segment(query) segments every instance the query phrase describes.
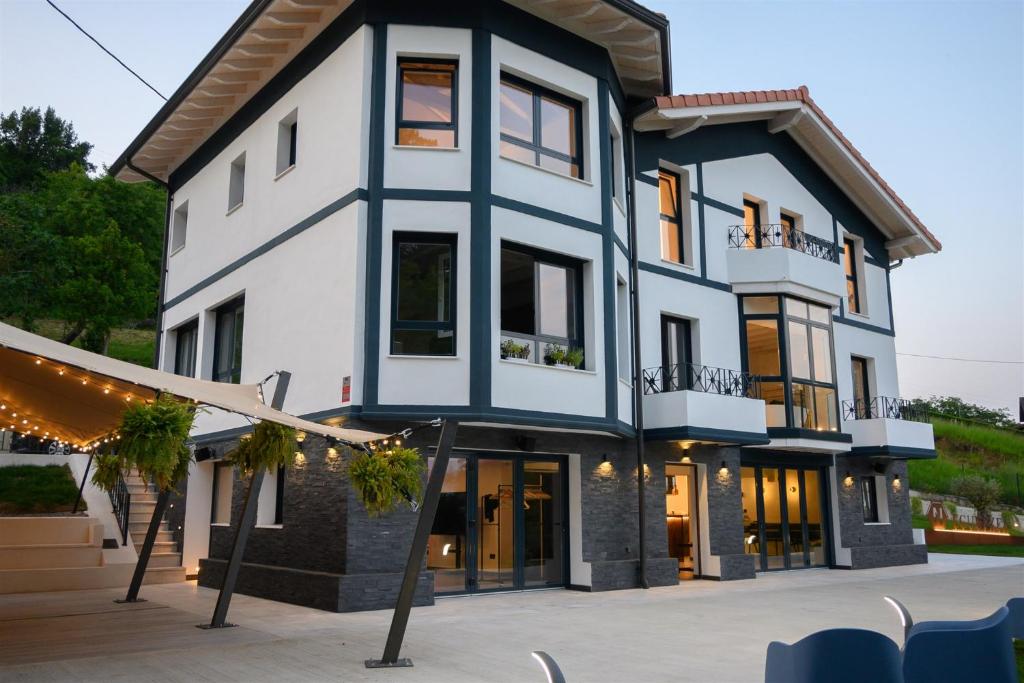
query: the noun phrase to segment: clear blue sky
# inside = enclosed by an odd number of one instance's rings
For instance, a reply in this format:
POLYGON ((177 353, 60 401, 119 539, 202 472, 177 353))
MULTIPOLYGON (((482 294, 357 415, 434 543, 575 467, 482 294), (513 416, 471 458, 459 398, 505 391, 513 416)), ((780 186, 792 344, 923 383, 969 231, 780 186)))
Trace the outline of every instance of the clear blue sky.
MULTIPOLYGON (((972 2, 650 2, 646 5, 669 16, 672 26, 674 88, 677 93, 809 86, 812 96, 945 245, 942 254, 911 260, 893 274, 898 353, 1014 361, 1018 364, 970 363, 900 356, 901 387, 904 397, 950 394, 995 407, 1014 407, 1024 392, 1024 250, 1024 2, 972 2)), ((80 137, 95 144, 93 163, 111 163, 162 103, 41 0, 0 0, 0 109, 50 105, 75 124, 80 137)), ((151 0, 104 2, 57 0, 58 4, 166 95, 170 95, 248 3, 244 0, 170 2, 151 0)))

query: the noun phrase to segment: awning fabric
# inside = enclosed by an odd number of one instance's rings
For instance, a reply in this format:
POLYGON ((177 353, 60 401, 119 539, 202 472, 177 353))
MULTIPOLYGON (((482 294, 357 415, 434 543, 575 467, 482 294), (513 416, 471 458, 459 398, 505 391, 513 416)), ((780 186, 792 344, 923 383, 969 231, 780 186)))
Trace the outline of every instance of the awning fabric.
POLYGON ((237 385, 190 378, 139 366, 67 345, 0 323, 0 428, 67 442, 80 447, 105 437, 119 426, 124 409, 133 401, 152 399, 164 393, 260 420, 268 420, 308 433, 331 437, 350 444, 358 444, 383 438, 387 435, 326 425, 305 420, 271 408, 263 403, 258 385, 237 385))

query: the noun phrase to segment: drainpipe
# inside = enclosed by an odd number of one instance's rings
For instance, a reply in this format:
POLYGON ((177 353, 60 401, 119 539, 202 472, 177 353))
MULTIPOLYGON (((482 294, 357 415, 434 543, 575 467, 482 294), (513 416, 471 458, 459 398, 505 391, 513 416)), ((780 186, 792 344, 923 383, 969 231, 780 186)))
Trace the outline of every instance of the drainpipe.
POLYGON ((168 183, 165 182, 134 165, 130 156, 126 163, 126 167, 143 177, 163 187, 166 193, 165 207, 164 236, 161 253, 156 322, 157 327, 156 332, 153 365, 153 369, 159 369, 160 362, 160 349, 162 337, 162 326, 166 273, 166 265, 169 241, 170 223, 172 196, 168 183))
POLYGON ((639 559, 639 582, 642 589, 650 588, 647 578, 645 483, 644 472, 645 468, 643 428, 643 394, 640 337, 639 280, 637 242, 635 161, 634 133, 631 119, 624 122, 625 131, 624 140, 628 142, 629 150, 626 159, 628 215, 627 224, 630 252, 629 256, 632 282, 631 294, 633 359, 633 374, 634 426, 636 433, 636 456, 638 477, 637 488, 638 493, 639 559))

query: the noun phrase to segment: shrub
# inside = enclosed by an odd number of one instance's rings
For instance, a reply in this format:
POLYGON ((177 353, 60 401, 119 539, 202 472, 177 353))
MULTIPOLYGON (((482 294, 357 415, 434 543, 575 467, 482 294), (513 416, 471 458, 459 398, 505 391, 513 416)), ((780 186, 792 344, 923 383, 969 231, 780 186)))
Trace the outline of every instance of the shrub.
POLYGON ((186 474, 191 455, 186 443, 193 425, 196 410, 194 405, 167 396, 163 396, 152 402, 135 402, 125 412, 119 429, 120 439, 117 445, 117 455, 120 459, 122 470, 135 468, 144 480, 154 483, 160 491, 169 489, 186 474))
POLYGON ((349 476, 369 514, 374 516, 393 511, 401 502, 405 501, 413 505, 418 501, 422 488, 422 482, 425 466, 417 449, 409 448, 395 448, 390 450, 359 454, 352 459, 349 466, 349 476))
POLYGON ((954 494, 966 499, 976 511, 976 523, 979 528, 991 528, 991 508, 998 502, 1000 495, 1000 487, 997 481, 976 475, 969 475, 955 479, 952 485, 954 494))
MULTIPOLYGON (((16 466, 0 467, 0 514, 48 513, 71 511, 79 490, 68 466, 48 465, 18 465, 16 466)), ((78 509, 85 510, 85 504, 83 500, 78 509)))
POLYGON ((911 510, 913 515, 919 515, 919 516, 924 514, 923 507, 923 503, 921 499, 917 497, 911 497, 911 510))

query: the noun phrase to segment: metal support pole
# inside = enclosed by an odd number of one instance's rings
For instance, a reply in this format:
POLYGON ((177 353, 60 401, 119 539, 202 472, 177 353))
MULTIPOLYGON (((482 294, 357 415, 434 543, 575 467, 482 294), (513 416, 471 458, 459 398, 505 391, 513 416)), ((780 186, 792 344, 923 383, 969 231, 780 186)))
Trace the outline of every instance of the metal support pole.
POLYGON ((84 488, 86 484, 94 455, 90 454, 84 474, 78 492, 75 503, 73 507, 72 514, 76 514, 79 506, 82 499, 84 488))
MULTIPOLYGON (((249 534, 254 524, 257 510, 257 503, 265 474, 262 470, 252 474, 245 500, 242 517, 233 543, 231 555, 225 571, 224 579, 210 624, 201 624, 196 626, 205 629, 213 629, 236 626, 225 621, 236 584, 249 534)), ((272 409, 280 410, 283 406, 292 373, 280 370, 271 404, 272 409)))
POLYGON ((412 667, 412 659, 399 657, 412 605, 418 577, 439 503, 444 479, 458 426, 456 421, 444 421, 442 429, 419 515, 401 587, 383 655, 380 660, 370 659, 365 661, 366 668, 412 667))
POLYGON ((131 583, 125 599, 114 601, 120 603, 145 602, 137 597, 139 593, 152 551, 170 496, 170 490, 160 491, 150 522, 142 549, 139 553, 138 559, 131 583))

